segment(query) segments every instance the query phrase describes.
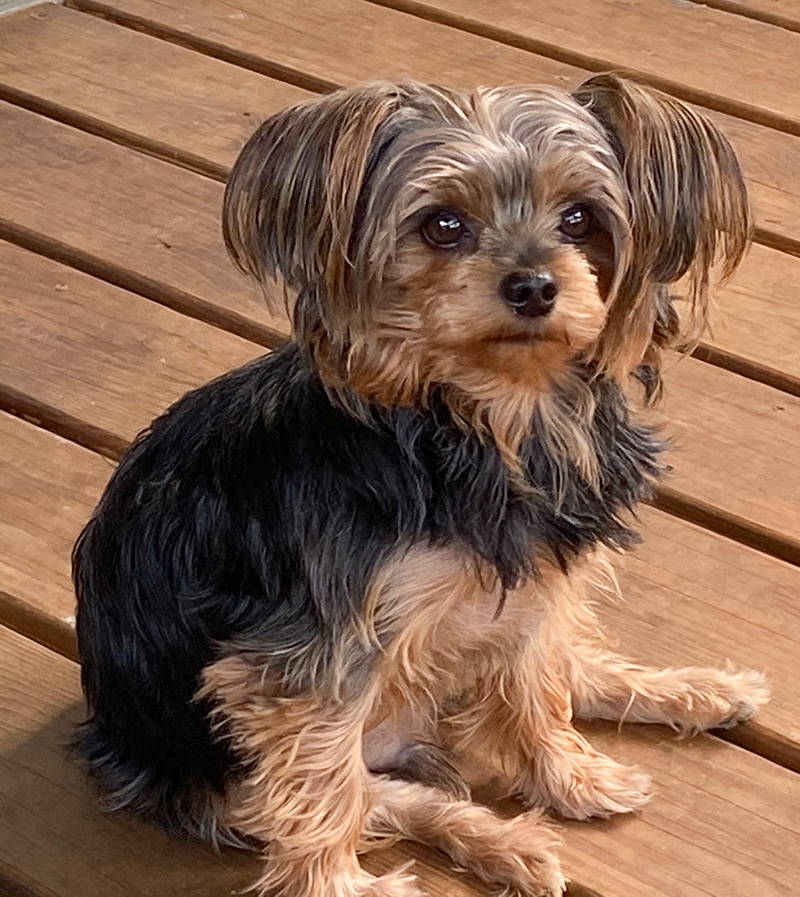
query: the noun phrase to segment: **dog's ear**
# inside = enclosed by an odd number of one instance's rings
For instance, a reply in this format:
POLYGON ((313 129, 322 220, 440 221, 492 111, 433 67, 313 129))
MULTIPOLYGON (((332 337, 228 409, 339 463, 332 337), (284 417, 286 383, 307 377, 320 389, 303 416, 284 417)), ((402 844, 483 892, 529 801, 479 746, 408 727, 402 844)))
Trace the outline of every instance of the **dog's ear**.
POLYGON ((359 197, 378 130, 398 104, 398 90, 387 84, 373 84, 309 101, 276 114, 261 125, 242 150, 232 170, 226 186, 223 209, 223 232, 226 248, 238 267, 261 282, 281 277, 292 292, 307 291, 323 296, 332 322, 346 320, 349 311, 338 306, 354 296, 348 288, 349 255, 358 221, 359 197))
MULTIPOLYGON (((617 295, 609 311, 609 320, 599 354, 606 367, 620 354, 621 341, 633 339, 645 350, 657 318, 656 299, 667 285, 687 276, 687 308, 681 316, 682 338, 695 338, 707 324, 709 271, 719 261, 722 280, 730 275, 743 257, 750 231, 750 214, 744 181, 735 152, 723 134, 703 115, 669 96, 606 73, 588 79, 573 94, 601 123, 621 165, 629 196, 632 246, 619 274, 617 295)), ((621 351, 631 364, 638 350, 628 345, 632 352, 621 351)))

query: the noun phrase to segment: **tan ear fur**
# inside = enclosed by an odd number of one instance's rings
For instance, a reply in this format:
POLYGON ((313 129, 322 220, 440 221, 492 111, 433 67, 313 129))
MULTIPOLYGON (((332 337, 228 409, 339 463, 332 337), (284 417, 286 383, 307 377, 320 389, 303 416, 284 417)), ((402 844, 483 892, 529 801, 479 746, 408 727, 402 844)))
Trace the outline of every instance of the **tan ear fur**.
POLYGON ((348 255, 356 223, 359 195, 373 141, 380 125, 398 105, 398 89, 390 84, 375 83, 356 90, 343 91, 290 108, 269 118, 252 136, 237 159, 227 183, 223 208, 223 234, 227 250, 238 267, 261 282, 281 276, 292 292, 306 291, 324 295, 325 324, 335 333, 338 322, 346 321, 356 296, 348 287, 348 255))
POLYGON ((630 260, 621 273, 597 356, 602 368, 618 374, 629 373, 652 344, 664 294, 663 286, 687 276, 688 311, 681 322, 681 339, 695 339, 707 324, 709 301, 709 274, 712 266, 720 262, 722 280, 730 275, 742 259, 750 233, 751 221, 745 184, 736 154, 725 136, 705 116, 672 97, 607 73, 588 79, 573 94, 601 122, 622 165, 630 197, 632 248, 630 260))

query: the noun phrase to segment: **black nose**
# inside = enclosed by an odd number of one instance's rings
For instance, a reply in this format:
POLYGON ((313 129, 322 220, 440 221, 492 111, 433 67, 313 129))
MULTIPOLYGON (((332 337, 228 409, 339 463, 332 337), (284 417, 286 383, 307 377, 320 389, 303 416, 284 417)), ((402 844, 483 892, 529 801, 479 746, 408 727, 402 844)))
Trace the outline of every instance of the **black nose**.
POLYGON ((524 272, 515 272, 506 276, 503 280, 500 287, 501 296, 516 314, 520 316, 533 318, 546 315, 553 309, 558 292, 558 286, 553 277, 547 272, 536 273, 524 272))

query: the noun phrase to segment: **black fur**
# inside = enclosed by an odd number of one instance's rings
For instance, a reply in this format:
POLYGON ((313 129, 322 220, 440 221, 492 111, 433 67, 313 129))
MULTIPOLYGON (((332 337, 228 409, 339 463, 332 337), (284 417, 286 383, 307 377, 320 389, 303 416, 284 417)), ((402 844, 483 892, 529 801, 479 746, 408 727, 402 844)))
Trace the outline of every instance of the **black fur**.
POLYGON ((573 467, 554 460, 542 439, 530 438, 522 456, 535 489, 521 489, 509 475, 493 443, 453 423, 444 404, 434 399, 429 410, 370 408, 361 422, 333 402, 297 347, 291 345, 186 395, 141 436, 122 461, 73 553, 82 673, 90 714, 79 739, 83 752, 115 800, 177 828, 191 828, 194 802, 204 789, 221 789, 235 762, 208 730, 207 708, 192 702, 202 668, 226 651, 226 643, 257 646, 266 652, 297 652, 314 637, 331 646, 360 607, 374 573, 399 549, 415 543, 454 544, 496 570, 505 589, 536 573, 536 559, 554 558, 566 568, 586 548, 600 542, 624 548, 635 537, 619 515, 645 496, 656 471, 660 446, 651 429, 630 423, 622 394, 611 382, 586 375, 598 405, 591 431, 601 470, 600 490, 593 489, 573 467))

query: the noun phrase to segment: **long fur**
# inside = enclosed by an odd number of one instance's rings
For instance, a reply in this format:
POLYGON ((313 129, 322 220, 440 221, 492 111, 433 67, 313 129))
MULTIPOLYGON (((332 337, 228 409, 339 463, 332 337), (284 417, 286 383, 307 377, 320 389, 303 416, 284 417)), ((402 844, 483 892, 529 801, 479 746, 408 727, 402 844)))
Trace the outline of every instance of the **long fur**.
POLYGON ((468 869, 519 894, 556 896, 564 889, 552 832, 537 809, 510 821, 472 804, 455 758, 486 749, 500 758, 511 793, 577 818, 636 810, 648 799, 648 777, 597 753, 572 727, 573 714, 664 722, 687 731, 746 718, 767 698, 762 676, 693 668, 659 671, 629 663, 608 648, 591 610, 593 595, 611 580, 606 555, 635 543, 630 513, 659 477, 662 443, 653 429, 633 418, 626 398, 631 373, 657 394, 659 352, 692 328, 676 311, 670 284, 689 273, 688 316, 704 322, 710 268, 719 253, 729 274, 743 253, 749 218, 741 173, 727 140, 700 115, 655 92, 603 75, 569 93, 523 86, 460 91, 413 83, 361 85, 277 114, 255 133, 234 167, 225 196, 224 235, 234 262, 260 281, 282 278, 296 328, 289 346, 186 395, 142 434, 120 464, 73 552, 82 679, 90 714, 77 739, 112 808, 128 807, 177 831, 263 851, 266 865, 256 887, 286 897, 419 897, 413 877, 403 870, 374 879, 358 867, 356 850, 399 835, 435 843, 468 869), (510 284, 549 285, 548 306, 532 292, 521 306, 510 284))

